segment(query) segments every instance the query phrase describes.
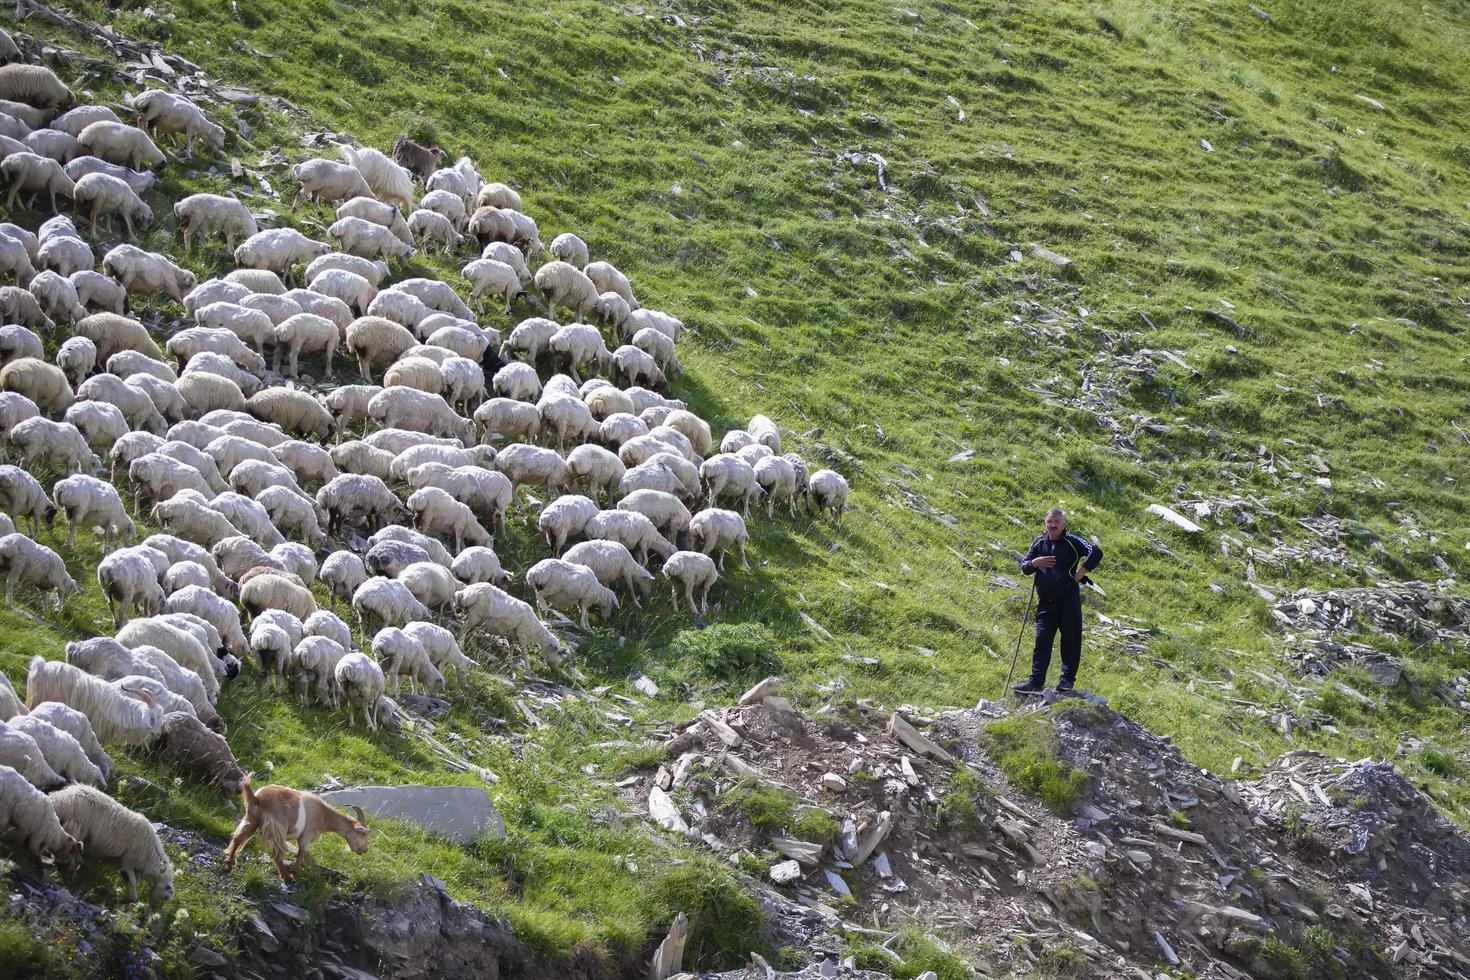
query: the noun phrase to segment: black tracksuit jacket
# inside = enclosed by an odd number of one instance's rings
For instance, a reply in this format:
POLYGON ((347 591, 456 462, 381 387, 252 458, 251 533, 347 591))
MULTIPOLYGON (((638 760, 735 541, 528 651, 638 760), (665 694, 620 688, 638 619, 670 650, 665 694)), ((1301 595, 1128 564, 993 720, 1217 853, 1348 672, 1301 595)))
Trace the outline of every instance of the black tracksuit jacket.
POLYGON ((1088 573, 1099 565, 1103 556, 1101 548, 1073 534, 1066 532, 1054 542, 1044 532, 1036 538, 1019 566, 1024 575, 1035 575, 1035 586, 1041 604, 1047 605, 1079 593, 1079 584, 1073 579, 1078 567, 1088 573), (1035 568, 1032 564, 1033 558, 1055 555, 1058 560, 1051 569, 1035 568))

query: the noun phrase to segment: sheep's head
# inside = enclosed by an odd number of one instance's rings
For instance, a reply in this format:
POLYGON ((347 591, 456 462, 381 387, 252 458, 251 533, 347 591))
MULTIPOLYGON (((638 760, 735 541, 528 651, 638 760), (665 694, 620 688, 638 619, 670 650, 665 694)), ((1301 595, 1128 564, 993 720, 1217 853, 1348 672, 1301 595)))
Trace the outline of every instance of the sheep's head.
POLYGON ((152 901, 156 904, 171 900, 175 892, 173 869, 165 858, 160 866, 155 867, 150 873, 150 877, 153 882, 152 901))
POLYGON ((352 805, 348 807, 354 812, 355 819, 351 827, 342 835, 353 852, 360 855, 368 851, 370 831, 368 827, 364 811, 358 805, 352 805))
POLYGON ((43 519, 46 527, 50 530, 54 525, 55 518, 57 514, 57 508, 48 501, 44 509, 43 519))
MULTIPOLYGON (((37 852, 50 858, 53 863, 70 867, 74 867, 80 863, 84 846, 82 842, 64 830, 61 833, 60 843, 53 848, 45 845, 41 846, 37 852)), ((37 843, 33 839, 29 844, 33 845, 37 843)), ((37 850, 34 846, 29 849, 37 850)))

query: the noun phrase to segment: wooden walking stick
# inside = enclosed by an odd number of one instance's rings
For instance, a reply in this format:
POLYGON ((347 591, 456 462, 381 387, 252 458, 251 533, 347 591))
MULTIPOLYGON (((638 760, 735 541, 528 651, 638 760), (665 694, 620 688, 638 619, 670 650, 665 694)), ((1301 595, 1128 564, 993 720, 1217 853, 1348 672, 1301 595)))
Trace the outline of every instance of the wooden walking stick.
POLYGON ((1002 698, 1011 695, 1011 682, 1016 664, 1018 660, 1019 652, 1034 595, 1035 587, 1035 580, 1033 576, 1025 611, 1012 660, 1002 693, 1002 698))

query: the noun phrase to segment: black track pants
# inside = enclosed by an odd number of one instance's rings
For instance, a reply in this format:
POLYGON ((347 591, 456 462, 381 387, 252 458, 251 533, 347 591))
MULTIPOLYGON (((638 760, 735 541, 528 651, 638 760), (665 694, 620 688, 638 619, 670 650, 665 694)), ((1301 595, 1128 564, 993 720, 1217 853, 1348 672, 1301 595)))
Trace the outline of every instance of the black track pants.
POLYGON ((1035 618, 1036 638, 1032 661, 1031 682, 1038 686, 1044 686, 1052 656, 1053 642, 1059 629, 1061 634, 1061 679, 1074 682, 1080 662, 1082 635, 1081 594, 1073 590, 1070 594, 1043 601, 1038 605, 1035 618))

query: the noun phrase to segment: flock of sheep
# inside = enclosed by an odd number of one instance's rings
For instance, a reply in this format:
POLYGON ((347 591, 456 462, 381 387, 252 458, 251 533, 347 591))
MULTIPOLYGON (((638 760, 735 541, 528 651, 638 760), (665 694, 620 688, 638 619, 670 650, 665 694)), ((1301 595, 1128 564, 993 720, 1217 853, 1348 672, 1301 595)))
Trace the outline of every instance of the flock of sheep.
POLYGON ((152 825, 106 796, 111 746, 157 746, 183 770, 236 794, 245 782, 215 707, 220 688, 251 661, 270 684, 363 717, 373 731, 403 679, 433 689, 472 665, 459 644, 473 632, 557 663, 567 648, 545 619, 552 611, 608 619, 626 598, 639 605, 659 574, 695 613, 704 611, 728 549, 743 555, 752 503, 842 515, 849 489, 841 476, 782 451, 778 428, 762 415, 715 442, 708 423, 660 390, 680 374, 677 317, 641 306, 627 277, 569 233, 544 246, 514 189, 483 181, 468 158, 446 167, 443 152, 401 139, 391 153, 340 146, 341 159, 307 159, 292 170, 301 198, 337 206, 325 242, 288 227, 264 229, 235 197, 197 193, 173 205, 184 246, 222 238, 238 268, 202 283, 170 258, 124 242, 98 258, 72 219, 54 211, 68 199, 93 235, 101 221, 131 238, 155 216, 141 197, 166 159, 155 139, 220 150, 225 132, 186 98, 157 90, 134 95, 123 108, 140 127, 103 105, 85 105, 45 66, 19 63, 19 48, 0 34, 0 181, 17 197, 54 212, 34 230, 0 223, 0 312, 0 560, 8 603, 18 586, 63 599, 81 590, 59 555, 36 539, 62 513, 69 536, 93 527, 107 551, 96 571, 117 632, 67 645, 65 661, 32 660, 23 702, 0 674, 0 830, 39 858, 69 862, 80 854, 119 863, 135 898, 140 875, 168 898, 173 874, 152 825), (536 519, 550 554, 524 573, 534 605, 507 592, 512 580, 493 548, 522 486, 546 494, 536 519), (456 252, 473 242, 476 256, 461 269, 468 295, 437 279, 392 277, 416 249, 456 252), (192 322, 159 343, 128 310, 134 299, 181 302, 192 322), (502 336, 471 308, 487 297, 510 311, 533 294, 570 323, 532 315, 502 336), (328 379, 344 346, 363 378, 316 395, 300 385, 301 357, 318 358, 328 379), (355 651, 351 628, 334 610, 339 599, 349 604, 370 650, 355 651), (137 542, 136 513, 163 530, 137 542), (319 608, 312 585, 321 582, 333 609, 319 608))

